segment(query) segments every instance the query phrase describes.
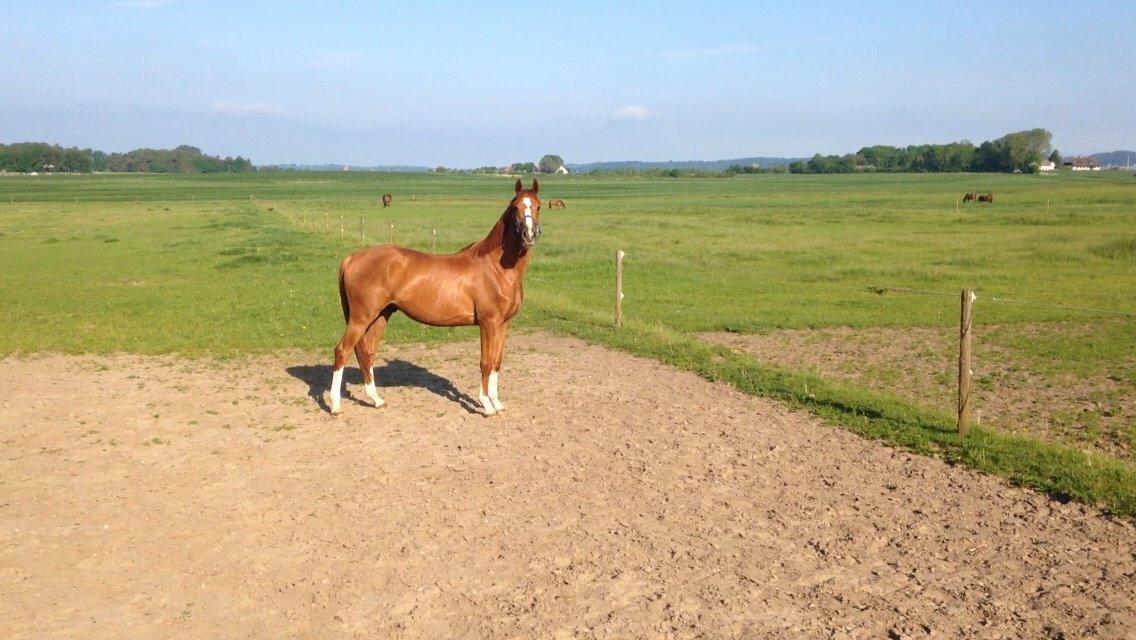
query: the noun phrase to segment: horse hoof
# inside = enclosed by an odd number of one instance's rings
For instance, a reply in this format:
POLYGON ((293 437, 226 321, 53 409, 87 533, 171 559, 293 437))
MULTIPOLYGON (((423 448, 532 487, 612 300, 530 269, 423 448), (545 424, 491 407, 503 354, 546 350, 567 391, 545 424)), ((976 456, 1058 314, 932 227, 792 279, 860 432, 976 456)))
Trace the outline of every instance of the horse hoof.
POLYGON ((380 408, 384 406, 386 404, 384 400, 380 398, 376 398, 378 399, 372 399, 373 407, 376 408, 380 408))

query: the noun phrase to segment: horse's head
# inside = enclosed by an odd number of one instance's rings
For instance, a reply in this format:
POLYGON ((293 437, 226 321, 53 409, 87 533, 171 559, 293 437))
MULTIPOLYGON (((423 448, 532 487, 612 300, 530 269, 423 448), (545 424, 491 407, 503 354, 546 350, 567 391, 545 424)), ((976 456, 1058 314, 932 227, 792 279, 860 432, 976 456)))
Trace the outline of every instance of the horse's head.
POLYGON ((513 217, 513 226, 517 231, 523 245, 526 249, 533 247, 540 236, 541 232, 539 221, 541 202, 537 195, 539 188, 539 183, 535 178, 530 189, 525 189, 520 178, 515 183, 515 196, 511 203, 511 210, 513 217))

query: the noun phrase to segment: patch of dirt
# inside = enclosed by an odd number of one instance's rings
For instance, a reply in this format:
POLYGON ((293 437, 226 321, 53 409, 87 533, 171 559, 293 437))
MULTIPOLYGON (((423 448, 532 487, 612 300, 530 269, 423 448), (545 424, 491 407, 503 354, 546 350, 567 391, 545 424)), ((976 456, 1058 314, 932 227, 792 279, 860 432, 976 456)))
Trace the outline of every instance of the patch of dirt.
MULTIPOLYGON (((227 637, 760 638, 953 637, 1129 637, 1136 624, 1136 529, 1077 504, 1065 504, 935 460, 906 454, 822 425, 813 418, 660 364, 537 333, 512 337, 501 382, 507 413, 489 420, 469 411, 475 391, 477 344, 385 348, 378 375, 387 406, 378 410, 348 400, 339 419, 321 411, 318 401, 331 375, 324 356, 292 353, 235 363, 132 356, 0 359, 0 637, 17 638, 227 637)), ((357 371, 347 377, 353 397, 362 397, 357 371)))
MULTIPOLYGON (((845 327, 804 330, 781 330, 763 334, 745 334, 722 332, 702 334, 702 339, 743 352, 775 366, 811 372, 830 380, 850 382, 953 415, 957 410, 958 328, 929 328, 921 327, 857 329, 845 327)), ((1038 371, 1007 349, 977 338, 973 347, 972 403, 978 423, 1131 460, 1136 459, 1136 390, 1103 373, 1090 379, 1069 374, 1056 376, 1038 371)), ((1048 330, 1032 325, 1014 325, 1015 335, 1035 335, 1048 330)))

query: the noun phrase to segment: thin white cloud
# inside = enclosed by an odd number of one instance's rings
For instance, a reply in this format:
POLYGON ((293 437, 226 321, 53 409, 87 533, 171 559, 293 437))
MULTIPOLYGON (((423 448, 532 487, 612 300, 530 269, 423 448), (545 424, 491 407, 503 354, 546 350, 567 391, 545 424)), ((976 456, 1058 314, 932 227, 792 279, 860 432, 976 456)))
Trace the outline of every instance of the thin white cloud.
POLYGON ((284 114, 284 109, 277 105, 266 103, 251 103, 227 101, 214 101, 211 106, 211 111, 216 114, 239 117, 258 116, 272 116, 284 114))
POLYGON ((351 51, 333 51, 320 54, 304 62, 304 66, 311 68, 345 68, 355 66, 360 60, 360 53, 351 51))
POLYGON ((121 0, 111 3, 111 6, 120 8, 143 9, 150 9, 169 4, 173 1, 171 0, 121 0))
POLYGON ((626 105, 613 110, 610 116, 612 120, 623 122, 637 122, 646 120, 654 115, 652 111, 640 105, 626 105))

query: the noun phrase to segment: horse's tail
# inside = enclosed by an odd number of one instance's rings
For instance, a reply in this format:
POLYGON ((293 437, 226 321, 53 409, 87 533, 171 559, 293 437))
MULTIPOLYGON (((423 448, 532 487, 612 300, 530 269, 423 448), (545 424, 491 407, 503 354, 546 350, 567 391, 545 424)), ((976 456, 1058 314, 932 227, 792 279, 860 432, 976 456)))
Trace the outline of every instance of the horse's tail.
POLYGON ((344 276, 346 268, 350 260, 350 255, 342 261, 339 270, 339 276, 338 280, 341 305, 345 321, 348 321, 350 316, 350 311, 344 276))

